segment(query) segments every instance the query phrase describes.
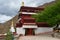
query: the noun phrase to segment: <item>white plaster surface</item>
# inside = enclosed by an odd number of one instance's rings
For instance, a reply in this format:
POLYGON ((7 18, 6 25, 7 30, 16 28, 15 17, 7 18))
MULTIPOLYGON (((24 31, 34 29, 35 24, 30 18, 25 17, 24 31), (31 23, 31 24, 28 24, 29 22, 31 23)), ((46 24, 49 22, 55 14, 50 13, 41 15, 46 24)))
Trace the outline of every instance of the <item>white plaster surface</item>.
POLYGON ((59 27, 60 29, 60 24, 59 27))
POLYGON ((44 32, 48 32, 51 31, 49 32, 53 31, 53 28, 44 27, 40 27, 35 30, 35 34, 44 33, 44 32))
MULTIPOLYGON (((53 28, 44 27, 40 27, 35 29, 35 34, 43 33, 48 32, 52 32, 53 30, 53 28)), ((21 28, 16 28, 16 30, 17 34, 21 34, 25 35, 25 30, 22 26, 21 28)), ((28 25, 28 27, 29 27, 29 26, 28 25)))
POLYGON ((21 34, 25 35, 23 34, 25 34, 25 29, 21 28, 17 27, 19 28, 16 28, 16 31, 18 35, 21 34))
POLYGON ((14 27, 11 27, 10 30, 12 33, 16 31, 15 30, 14 27))

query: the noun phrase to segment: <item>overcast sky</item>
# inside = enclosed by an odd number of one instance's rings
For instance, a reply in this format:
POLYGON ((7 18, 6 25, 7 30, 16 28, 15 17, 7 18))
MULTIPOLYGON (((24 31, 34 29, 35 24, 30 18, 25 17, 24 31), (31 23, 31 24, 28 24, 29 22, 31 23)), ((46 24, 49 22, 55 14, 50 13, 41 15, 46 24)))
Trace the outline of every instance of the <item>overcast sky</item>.
POLYGON ((24 1, 26 7, 27 6, 36 7, 45 3, 50 2, 55 0, 0 0, 0 23, 3 23, 11 19, 11 18, 17 14, 18 14, 18 10, 19 10, 21 6, 21 2, 24 1))

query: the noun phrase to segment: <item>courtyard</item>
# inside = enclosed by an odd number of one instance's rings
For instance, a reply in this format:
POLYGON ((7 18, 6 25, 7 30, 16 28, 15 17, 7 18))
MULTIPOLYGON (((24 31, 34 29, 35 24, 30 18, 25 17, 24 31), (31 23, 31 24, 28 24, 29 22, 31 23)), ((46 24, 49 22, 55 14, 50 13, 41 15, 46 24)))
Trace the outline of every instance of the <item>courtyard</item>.
POLYGON ((19 39, 17 40, 60 40, 60 38, 49 36, 51 35, 39 35, 37 36, 23 36, 19 37, 19 39))

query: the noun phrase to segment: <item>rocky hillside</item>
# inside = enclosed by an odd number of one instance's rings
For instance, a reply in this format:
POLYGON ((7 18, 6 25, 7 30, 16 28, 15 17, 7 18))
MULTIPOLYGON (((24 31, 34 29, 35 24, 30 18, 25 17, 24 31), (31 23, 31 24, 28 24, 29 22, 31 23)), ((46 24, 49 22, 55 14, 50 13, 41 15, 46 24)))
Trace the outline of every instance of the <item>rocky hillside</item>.
POLYGON ((55 4, 55 2, 58 0, 54 1, 53 1, 49 3, 46 3, 38 7, 44 7, 45 9, 45 7, 50 5, 55 4))
POLYGON ((7 31, 11 26, 12 19, 14 23, 13 23, 15 27, 15 25, 18 19, 18 15, 17 15, 10 20, 2 24, 0 22, 0 34, 3 33, 7 32, 7 31))

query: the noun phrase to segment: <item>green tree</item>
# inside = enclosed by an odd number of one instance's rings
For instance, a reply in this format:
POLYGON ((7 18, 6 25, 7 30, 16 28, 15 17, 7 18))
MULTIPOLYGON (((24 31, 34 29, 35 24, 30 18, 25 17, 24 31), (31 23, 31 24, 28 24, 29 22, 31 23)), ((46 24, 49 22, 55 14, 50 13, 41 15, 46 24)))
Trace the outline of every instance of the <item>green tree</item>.
POLYGON ((13 40, 14 39, 13 34, 9 31, 8 30, 5 40, 13 40))
POLYGON ((57 0, 57 2, 55 4, 47 6, 44 10, 44 12, 43 10, 40 14, 39 12, 38 15, 33 15, 35 16, 32 16, 36 18, 36 22, 47 22, 51 27, 55 25, 60 23, 60 0, 57 0))

